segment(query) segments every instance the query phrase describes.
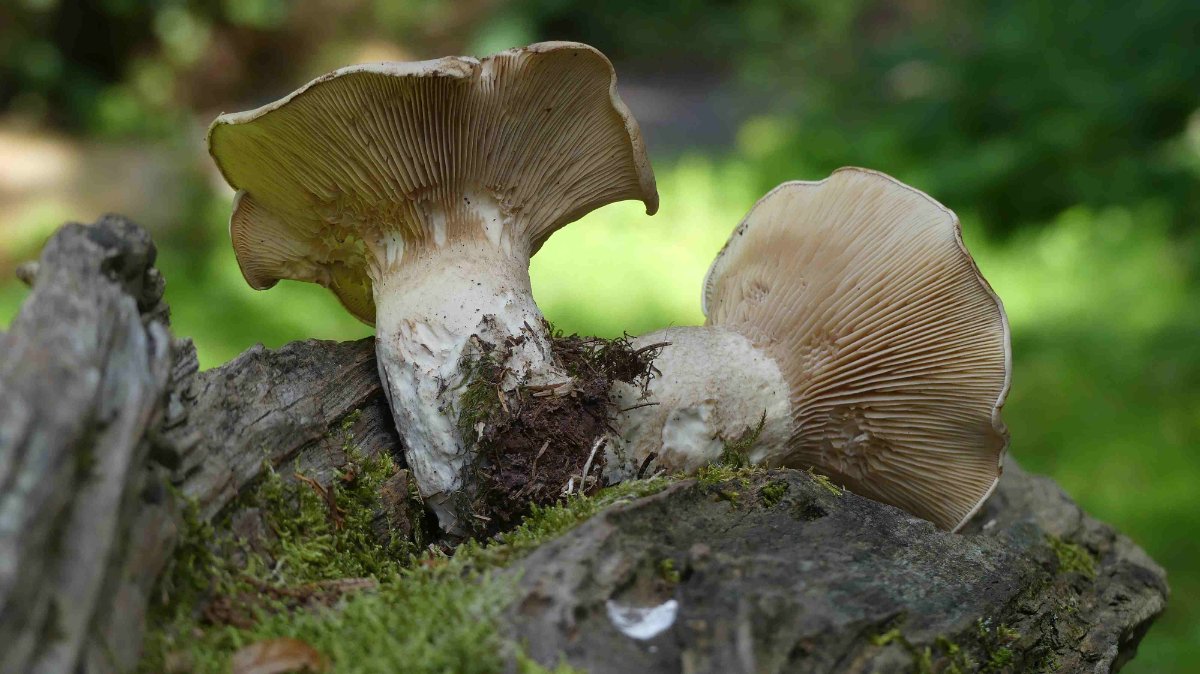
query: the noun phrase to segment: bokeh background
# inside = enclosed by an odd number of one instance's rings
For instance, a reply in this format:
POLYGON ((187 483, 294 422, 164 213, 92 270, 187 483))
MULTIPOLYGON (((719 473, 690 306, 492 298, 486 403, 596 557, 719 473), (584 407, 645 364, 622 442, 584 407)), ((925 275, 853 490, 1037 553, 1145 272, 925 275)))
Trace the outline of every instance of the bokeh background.
POLYGON ((1091 0, 842 0, 662 0, 315 0, 3 0, 0 17, 0 324, 8 325, 26 292, 11 273, 64 220, 91 221, 104 211, 121 211, 154 231, 178 334, 194 337, 204 367, 220 364, 258 341, 273 347, 298 338, 348 339, 370 334, 318 287, 286 282, 265 294, 249 290, 240 277, 225 234, 231 194, 216 175, 202 147, 206 125, 219 113, 258 106, 337 66, 355 62, 488 53, 542 39, 575 39, 600 47, 617 65, 621 93, 643 126, 660 186, 662 212, 649 219, 635 203, 606 207, 555 235, 533 262, 534 294, 550 319, 565 330, 610 336, 699 321, 700 279, 727 235, 757 198, 782 180, 821 178, 842 164, 877 168, 932 194, 960 214, 969 247, 1006 305, 1013 327, 1014 385, 1005 413, 1019 461, 1056 478, 1072 496, 1139 542, 1169 570, 1173 594, 1169 610, 1146 639, 1129 672, 1188 672, 1200 656, 1200 455, 1200 358, 1200 4, 1193 0, 1098 2, 1091 0))

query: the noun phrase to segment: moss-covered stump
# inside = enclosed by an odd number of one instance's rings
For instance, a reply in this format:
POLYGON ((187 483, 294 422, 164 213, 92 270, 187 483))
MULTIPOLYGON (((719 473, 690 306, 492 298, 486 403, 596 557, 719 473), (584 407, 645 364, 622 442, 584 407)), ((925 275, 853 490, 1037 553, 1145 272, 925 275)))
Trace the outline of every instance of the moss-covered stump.
POLYGON ((817 476, 794 471, 760 471, 730 476, 717 469, 697 481, 680 482, 654 496, 611 508, 530 554, 506 572, 517 580, 520 596, 504 614, 508 632, 542 663, 565 662, 591 672, 942 672, 1113 671, 1133 655, 1138 640, 1166 604, 1165 572, 1127 539, 1083 513, 1050 480, 1028 475, 1010 462, 996 494, 963 534, 948 534, 893 508, 832 488, 817 476))
POLYGON ((149 235, 121 218, 107 217, 92 225, 61 228, 30 275, 34 289, 0 347, 0 503, 0 671, 114 674, 140 667, 147 672, 228 672, 240 648, 245 662, 289 645, 336 672, 750 671, 1111 671, 1127 660, 1167 597, 1163 571, 1128 540, 1080 511, 1052 482, 1009 466, 997 492, 963 534, 946 534, 895 509, 847 493, 821 475, 747 468, 743 456, 759 421, 726 448, 725 467, 709 468, 696 479, 662 477, 600 489, 599 480, 571 480, 589 474, 608 382, 634 380, 650 371, 640 353, 584 339, 561 343, 564 367, 584 386, 578 402, 597 416, 561 440, 568 457, 554 476, 536 459, 548 442, 536 443, 537 405, 473 418, 496 476, 527 457, 544 484, 528 513, 520 499, 504 512, 521 523, 484 543, 471 542, 451 550, 424 524, 378 375, 371 342, 297 342, 274 351, 257 347, 219 368, 200 373, 190 344, 170 337, 149 235), (505 438, 523 433, 517 448, 505 438))
MULTIPOLYGON (((498 671, 681 672, 940 672, 1113 671, 1133 655, 1138 641, 1166 603, 1164 572, 1128 540, 1083 513, 1047 479, 1028 475, 1010 463, 997 493, 964 534, 947 534, 896 509, 844 492, 822 476, 796 471, 711 468, 695 479, 661 478, 622 485, 534 511, 520 527, 486 544, 467 543, 451 556, 371 544, 369 517, 349 518, 338 530, 315 491, 272 475, 242 498, 279 535, 257 552, 242 552, 236 573, 229 561, 204 557, 183 576, 197 588, 195 571, 209 574, 215 593, 192 593, 157 616, 142 671, 223 672, 237 648, 264 639, 293 636, 316 648, 340 672, 494 672, 498 671)), ((395 468, 386 460, 364 462, 356 484, 336 487, 347 507, 372 508, 371 493, 395 468)))
POLYGON ((522 644, 507 633, 503 611, 520 597, 515 577, 503 570, 548 541, 615 503, 627 503, 667 487, 666 478, 621 484, 590 496, 574 496, 550 508, 535 508, 520 526, 485 544, 470 541, 447 555, 436 547, 421 549, 415 521, 385 518, 390 537, 380 537, 377 519, 391 478, 406 474, 386 456, 368 458, 347 447, 348 462, 329 486, 302 474, 286 477, 270 469, 213 523, 204 522, 195 508, 190 512, 187 529, 159 589, 166 602, 153 607, 140 673, 226 673, 241 648, 282 638, 295 639, 314 651, 337 672, 380 672, 482 674, 509 670, 529 674, 575 671, 555 658, 545 667, 527 657, 522 644))

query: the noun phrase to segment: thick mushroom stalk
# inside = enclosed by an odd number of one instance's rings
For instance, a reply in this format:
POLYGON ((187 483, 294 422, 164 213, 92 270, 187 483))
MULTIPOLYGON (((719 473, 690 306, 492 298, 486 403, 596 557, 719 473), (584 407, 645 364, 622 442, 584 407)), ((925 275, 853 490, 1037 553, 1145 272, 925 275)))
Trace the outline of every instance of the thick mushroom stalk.
POLYGON ((1008 325, 1001 303, 980 274, 962 242, 959 223, 953 213, 926 195, 876 171, 843 168, 821 182, 786 182, 761 199, 737 228, 712 265, 704 289, 705 327, 670 328, 636 339, 633 346, 670 341, 654 364, 662 374, 650 383, 648 395, 620 385, 615 392, 621 410, 617 425, 624 442, 609 462, 610 479, 630 476, 655 454, 656 466, 671 471, 690 471, 718 459, 731 447, 743 449, 749 462, 768 466, 813 467, 858 493, 895 505, 950 530, 962 525, 996 486, 1008 437, 999 415, 1008 390, 1011 369, 1008 325))
POLYGON ((616 93, 614 69, 600 52, 579 43, 542 43, 481 59, 454 57, 415 63, 386 63, 347 67, 317 79, 281 100, 258 109, 219 117, 209 130, 209 150, 229 184, 239 190, 230 227, 234 250, 248 284, 262 290, 285 278, 313 282, 329 287, 353 315, 376 326, 379 367, 415 479, 447 530, 453 530, 469 499, 474 457, 459 421, 461 392, 470 379, 469 359, 487 355, 505 369, 511 385, 559 386, 568 379, 554 364, 542 315, 533 301, 528 272, 529 257, 559 228, 602 205, 624 199, 641 199, 651 214, 657 209, 657 191, 637 125, 616 93))

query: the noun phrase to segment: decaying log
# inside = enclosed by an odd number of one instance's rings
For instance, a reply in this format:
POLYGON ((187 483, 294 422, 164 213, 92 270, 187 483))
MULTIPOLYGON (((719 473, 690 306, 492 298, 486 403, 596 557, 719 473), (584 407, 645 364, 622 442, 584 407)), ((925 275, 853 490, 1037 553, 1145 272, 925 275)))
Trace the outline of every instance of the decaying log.
POLYGON ((210 520, 248 485, 259 479, 266 464, 290 474, 296 470, 326 481, 343 462, 342 448, 348 441, 369 458, 386 451, 399 457, 399 442, 377 372, 372 338, 344 343, 313 341, 295 342, 273 351, 257 345, 223 366, 197 374, 177 390, 178 414, 173 424, 163 432, 163 441, 173 448, 172 461, 176 466, 173 479, 184 495, 198 506, 201 516, 210 520))
POLYGON ((995 496, 962 534, 948 534, 897 509, 847 492, 841 495, 801 471, 773 471, 711 485, 693 481, 679 483, 659 494, 608 510, 539 549, 510 569, 521 589, 504 620, 510 633, 541 664, 552 667, 560 658, 593 674, 612 672, 837 672, 1046 671, 1106 673, 1121 668, 1164 605, 1167 591, 1163 571, 1128 539, 1082 512, 1050 479, 1029 475, 1010 461, 995 496), (1078 569, 1060 560, 1055 548, 1081 554, 1078 569), (661 624, 633 622, 659 606, 661 624))
POLYGON ((156 252, 146 232, 119 218, 108 217, 90 227, 67 225, 52 238, 41 256, 31 294, 0 346, 0 586, 0 670, 16 672, 66 672, 85 662, 98 672, 128 665, 138 652, 128 633, 106 621, 113 608, 144 592, 154 580, 139 570, 162 552, 163 520, 154 490, 147 491, 147 429, 153 426, 167 387, 171 360, 171 345, 161 304, 162 280, 152 266, 156 252))
POLYGON ((347 441, 368 455, 399 448, 377 375, 372 342, 301 342, 273 352, 257 346, 223 367, 200 373, 191 343, 169 338, 162 277, 153 266, 155 250, 146 231, 110 215, 90 226, 68 224, 51 239, 29 279, 33 288, 8 333, 0 337, 0 629, 0 672, 130 671, 139 657, 144 616, 153 584, 169 556, 178 533, 182 494, 206 519, 215 516, 270 465, 290 475, 294 467, 328 483, 347 441))
MULTIPOLYGON (((935 662, 955 664, 943 644, 958 643, 975 659, 1006 648, 1018 665, 1057 664, 1061 671, 1108 671, 1126 660, 1167 598, 1163 571, 1128 540, 1085 514, 1050 481, 1009 467, 996 494, 962 535, 946 534, 895 509, 849 494, 839 496, 795 470, 757 475, 751 484, 716 485, 685 481, 658 495, 611 508, 512 566, 519 593, 502 626, 548 666, 565 654, 569 662, 599 671, 707 671, 717 667, 731 671, 908 671, 928 646, 935 662), (646 639, 633 638, 615 624, 609 606, 645 607, 676 599, 679 613, 663 631, 646 639), (1095 562, 1095 575, 1063 569, 1052 548, 1059 540, 1095 562)), ((386 451, 400 459, 400 444, 379 382, 371 339, 347 343, 307 341, 272 350, 256 347, 221 367, 200 373, 191 343, 170 338, 152 244, 143 230, 110 216, 91 226, 67 225, 49 242, 36 268, 25 267, 34 289, 0 345, 0 672, 123 672, 136 664, 153 583, 168 562, 186 503, 207 519, 230 513, 231 504, 271 466, 286 476, 298 471, 328 485, 351 443, 369 457, 386 451)))

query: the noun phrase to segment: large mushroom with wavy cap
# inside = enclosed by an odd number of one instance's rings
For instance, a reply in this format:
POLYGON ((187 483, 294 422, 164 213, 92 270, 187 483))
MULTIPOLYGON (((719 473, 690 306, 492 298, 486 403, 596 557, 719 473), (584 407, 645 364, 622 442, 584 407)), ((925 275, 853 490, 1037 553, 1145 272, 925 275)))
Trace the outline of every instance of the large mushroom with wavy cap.
POLYGON ((1000 301, 979 272, 962 241, 956 215, 925 194, 877 172, 847 167, 818 182, 788 182, 763 197, 737 228, 710 268, 702 296, 706 326, 671 328, 635 339, 634 346, 670 342, 653 364, 662 373, 649 384, 648 403, 639 390, 618 385, 620 447, 609 462, 610 477, 628 476, 655 455, 658 466, 670 471, 691 471, 719 459, 731 446, 744 449, 751 464, 814 468, 855 492, 902 508, 947 529, 957 529, 996 486, 1008 437, 999 413, 1009 387, 1011 367, 1008 323, 1000 301))
POLYGON ((268 289, 281 279, 316 282, 330 289, 352 315, 375 326, 380 373, 417 483, 447 529, 453 530, 473 468, 469 445, 458 429, 458 391, 469 382, 461 364, 475 344, 501 358, 512 384, 555 387, 570 381, 554 364, 542 314, 532 300, 528 260, 554 231, 602 205, 629 198, 643 201, 652 215, 659 200, 638 125, 616 93, 614 69, 601 52, 583 44, 550 42, 504 52, 482 59, 455 57, 412 63, 382 63, 347 67, 318 78, 278 101, 249 112, 220 115, 208 131, 209 150, 228 183, 238 191, 229 230, 244 279, 255 289, 268 289))

